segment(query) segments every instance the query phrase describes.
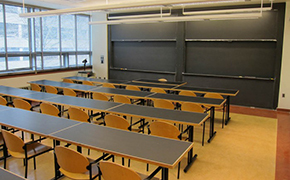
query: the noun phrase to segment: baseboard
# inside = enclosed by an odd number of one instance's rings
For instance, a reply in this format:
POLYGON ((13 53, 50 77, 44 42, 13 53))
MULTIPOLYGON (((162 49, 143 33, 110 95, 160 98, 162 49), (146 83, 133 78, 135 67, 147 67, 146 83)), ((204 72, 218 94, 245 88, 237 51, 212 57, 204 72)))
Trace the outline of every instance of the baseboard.
POLYGON ((290 113, 290 109, 281 108, 277 108, 277 111, 280 112, 285 112, 290 113))

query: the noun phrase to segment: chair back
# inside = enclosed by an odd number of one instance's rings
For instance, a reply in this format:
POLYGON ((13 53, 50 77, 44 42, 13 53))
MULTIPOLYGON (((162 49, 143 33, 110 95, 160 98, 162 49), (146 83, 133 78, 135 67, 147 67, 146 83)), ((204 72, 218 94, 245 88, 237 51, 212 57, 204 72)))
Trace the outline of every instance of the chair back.
POLYGON ((30 110, 31 109, 31 105, 26 101, 22 99, 17 98, 13 100, 13 105, 17 108, 23 109, 26 110, 30 110))
POLYGON ((179 95, 188 96, 196 97, 196 94, 194 92, 190 91, 181 91, 179 94, 179 95))
POLYGON ((89 164, 89 160, 84 156, 80 153, 69 148, 60 146, 56 146, 55 149, 55 154, 57 159, 58 165, 59 163, 60 168, 68 172, 73 173, 84 173, 88 171, 86 168, 89 164))
POLYGON ((72 107, 71 107, 68 109, 69 119, 80 121, 83 122, 88 122, 89 120, 89 115, 85 112, 80 109, 72 107))
POLYGON ((112 127, 115 128, 124 130, 128 130, 128 128, 130 125, 128 121, 122 117, 116 115, 108 114, 110 115, 106 115, 104 119, 105 121, 106 126, 112 127))
POLYGON ((186 102, 182 104, 181 109, 182 111, 186 111, 195 112, 204 113, 205 109, 204 111, 204 108, 201 107, 201 105, 193 103, 187 102, 186 102))
POLYGON ((154 107, 167 109, 174 110, 175 108, 174 106, 170 101, 162 99, 155 99, 157 100, 153 100, 154 104, 154 107))
POLYGON ((94 83, 91 81, 83 81, 83 85, 87 85, 94 86, 94 83))
POLYGON ((131 101, 128 97, 120 95, 115 95, 114 98, 114 102, 120 103, 131 104, 131 101))
POLYGON ((63 79, 63 82, 70 83, 74 83, 74 81, 70 79, 63 79))
POLYGON ((155 121, 150 124, 150 129, 151 135, 153 135, 168 138, 175 139, 179 139, 178 137, 180 133, 178 129, 178 128, 171 124, 165 122, 155 121))
POLYGON ((100 169, 105 180, 141 180, 141 178, 139 174, 138 174, 134 171, 128 168, 117 164, 112 162, 106 161, 100 161, 99 164, 100 169))
POLYGON ((206 93, 204 96, 204 97, 209 98, 220 99, 224 99, 223 96, 218 93, 206 93))
POLYGON ((93 94, 93 99, 97 100, 108 101, 109 101, 109 98, 105 95, 101 93, 95 92, 93 94))
POLYGON ((53 94, 57 94, 58 92, 57 88, 56 88, 52 86, 46 85, 45 88, 46 92, 49 93, 53 94))
POLYGON ((103 82, 102 87, 110 88, 114 88, 116 87, 112 84, 108 83, 104 83, 103 82))
POLYGON ((158 79, 159 82, 167 82, 167 79, 163 78, 158 79))
POLYGON ((141 91, 137 86, 129 85, 127 85, 126 88, 128 90, 141 91))
POLYGON ((59 114, 59 109, 55 106, 51 104, 45 103, 41 103, 40 106, 41 113, 44 114, 55 116, 58 116, 59 114))
POLYGON ((17 158, 17 154, 20 153, 24 153, 24 149, 23 148, 24 144, 23 140, 14 134, 8 131, 1 129, 4 140, 9 152, 12 156, 14 156, 16 155, 17 158))
POLYGON ((63 88, 63 94, 67 96, 71 96, 76 97, 77 95, 75 91, 71 89, 67 88, 63 88))
POLYGON ((6 106, 7 104, 7 100, 1 96, 0 97, 0 105, 2 105, 6 106))
POLYGON ((160 88, 152 88, 150 92, 160 93, 165 94, 166 94, 166 91, 164 89, 160 88))
POLYGON ((31 90, 40 92, 42 90, 40 86, 36 84, 30 84, 31 88, 31 90))

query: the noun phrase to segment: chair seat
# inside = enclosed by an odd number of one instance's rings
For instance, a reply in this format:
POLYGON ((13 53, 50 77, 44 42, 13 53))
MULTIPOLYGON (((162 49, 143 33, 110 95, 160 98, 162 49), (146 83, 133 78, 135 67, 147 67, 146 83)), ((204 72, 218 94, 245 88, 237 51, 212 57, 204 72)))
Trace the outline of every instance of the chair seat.
MULTIPOLYGON (((42 153, 53 149, 52 147, 41 144, 36 142, 36 143, 31 144, 27 145, 27 156, 28 158, 34 156, 34 155, 42 153)), ((9 150, 7 151, 13 156, 17 158, 25 158, 25 152, 23 151, 22 153, 18 152, 14 152, 9 150)))
MULTIPOLYGON (((73 173, 63 170, 65 169, 60 168, 59 170, 66 176, 72 179, 82 179, 82 180, 86 179, 90 179, 89 170, 87 172, 83 173, 73 173)), ((92 167, 92 177, 93 177, 99 174, 99 170, 97 164, 93 164, 92 167)), ((89 162, 93 162, 93 160, 88 158, 89 162)))

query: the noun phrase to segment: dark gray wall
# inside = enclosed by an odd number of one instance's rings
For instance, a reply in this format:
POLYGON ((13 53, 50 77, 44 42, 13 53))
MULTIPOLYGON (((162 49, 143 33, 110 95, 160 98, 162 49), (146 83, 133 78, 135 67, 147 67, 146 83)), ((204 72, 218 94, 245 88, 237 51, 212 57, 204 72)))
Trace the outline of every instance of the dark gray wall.
MULTIPOLYGON (((232 103, 234 104, 267 108, 277 108, 280 76, 285 7, 284 3, 279 4, 274 4, 274 10, 263 13, 263 17, 259 19, 235 20, 191 22, 143 24, 125 25, 116 25, 110 26, 109 69, 109 77, 113 79, 126 79, 130 80, 140 78, 150 78, 155 79, 163 77, 171 80, 186 81, 191 85, 205 87, 236 89, 240 90, 239 96, 232 98, 232 103)), ((175 14, 181 14, 178 10, 175 14)))

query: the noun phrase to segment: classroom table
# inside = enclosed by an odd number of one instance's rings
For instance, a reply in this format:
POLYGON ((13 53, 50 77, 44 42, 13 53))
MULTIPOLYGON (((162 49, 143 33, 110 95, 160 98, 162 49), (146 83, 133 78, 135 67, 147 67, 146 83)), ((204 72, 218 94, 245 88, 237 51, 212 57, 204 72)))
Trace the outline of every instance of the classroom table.
POLYGON ((132 80, 132 82, 144 83, 151 84, 157 84, 172 85, 183 85, 187 84, 187 82, 175 81, 162 81, 150 79, 141 79, 143 78, 140 79, 132 80))
MULTIPOLYGON (((161 88, 165 90, 175 91, 179 91, 186 90, 204 94, 208 92, 220 93, 222 95, 226 96, 227 101, 226 104, 226 117, 225 124, 227 125, 231 118, 230 117, 230 96, 236 96, 239 92, 239 90, 225 89, 212 88, 202 87, 198 87, 183 85, 168 85, 168 86, 160 84, 148 84, 144 83, 127 81, 126 83, 125 81, 123 82, 119 82, 118 84, 119 86, 134 85, 143 88, 147 89, 156 88, 161 88)), ((85 80, 95 81, 95 79, 91 78, 84 78, 86 77, 80 78, 76 76, 71 76, 73 77, 66 77, 62 79, 70 79, 78 81, 87 81, 85 80)), ((121 81, 123 80, 107 80, 110 81, 121 81)))
POLYGON ((14 173, 9 171, 2 168, 0 168, 0 175, 1 179, 6 180, 24 180, 26 179, 14 173))
MULTIPOLYGON (((193 136, 194 126, 199 126, 205 123, 205 122, 210 116, 206 113, 200 113, 171 110, 159 108, 155 108, 146 106, 138 106, 134 105, 117 103, 113 102, 105 101, 101 101, 90 99, 59 95, 54 94, 50 94, 42 92, 30 91, 30 93, 23 93, 30 90, 10 88, 4 86, 0 86, 0 93, 9 96, 14 96, 7 93, 7 89, 14 89, 14 91, 18 90, 18 94, 24 94, 22 98, 36 101, 45 102, 61 105, 67 105, 88 110, 93 110, 106 112, 111 113, 116 113, 124 115, 128 115, 133 117, 144 118, 148 118, 152 119, 157 120, 182 124, 189 125, 189 140, 193 142, 193 136), (120 111, 116 108, 121 106, 128 107, 125 111, 120 111), (48 98, 43 98, 46 94, 48 98), (39 95, 43 94, 43 96, 39 95)), ((213 126, 213 121, 214 115, 212 115, 209 132, 209 136, 208 143, 212 140, 216 133, 213 126)), ((188 156, 188 164, 185 169, 186 172, 194 161, 197 155, 193 155, 193 150, 191 149, 188 156)))
POLYGON ((57 140, 63 141, 74 144, 78 146, 84 147, 110 154, 124 157, 159 166, 162 171, 162 178, 166 180, 168 179, 168 168, 173 168, 181 161, 185 154, 189 152, 193 147, 193 143, 154 136, 136 133, 98 125, 71 120, 30 111, 4 106, 0 106, 0 111, 2 115, 0 118, 0 125, 10 127, 57 140), (105 140, 101 138, 105 136, 105 140))

